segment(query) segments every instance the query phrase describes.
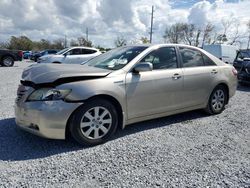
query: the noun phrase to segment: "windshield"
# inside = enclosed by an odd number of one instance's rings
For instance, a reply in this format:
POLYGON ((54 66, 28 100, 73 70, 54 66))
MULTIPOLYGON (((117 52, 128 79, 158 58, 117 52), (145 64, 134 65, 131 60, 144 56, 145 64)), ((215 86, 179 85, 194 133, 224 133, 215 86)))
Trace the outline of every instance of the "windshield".
POLYGON ((250 58, 250 51, 242 51, 241 54, 243 57, 244 58, 250 58))
POLYGON ((56 54, 60 55, 67 51, 69 48, 66 48, 62 50, 56 53, 56 54))
POLYGON ((132 47, 122 47, 114 49, 96 57, 88 61, 85 65, 91 66, 99 68, 107 69, 112 70, 117 70, 122 68, 126 65, 139 54, 147 48, 146 46, 136 46, 132 47))

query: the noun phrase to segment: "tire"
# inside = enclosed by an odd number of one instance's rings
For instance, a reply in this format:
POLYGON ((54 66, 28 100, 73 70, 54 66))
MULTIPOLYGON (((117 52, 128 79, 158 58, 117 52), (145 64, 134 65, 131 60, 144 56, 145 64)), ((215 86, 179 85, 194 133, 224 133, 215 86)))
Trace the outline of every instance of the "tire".
POLYGON ((116 110, 113 104, 106 100, 100 99, 96 99, 88 101, 84 104, 74 113, 70 123, 70 132, 72 136, 76 141, 82 145, 87 146, 92 146, 100 144, 106 142, 115 132, 117 128, 118 124, 118 115, 116 110))
POLYGON ((207 106, 205 110, 208 114, 212 115, 213 114, 218 114, 222 112, 225 108, 225 106, 227 102, 228 98, 228 94, 225 88, 225 87, 219 85, 214 89, 209 98, 209 100, 207 106))
POLYGON ((12 67, 14 64, 14 59, 10 56, 5 56, 2 60, 2 61, 1 65, 7 67, 12 67))

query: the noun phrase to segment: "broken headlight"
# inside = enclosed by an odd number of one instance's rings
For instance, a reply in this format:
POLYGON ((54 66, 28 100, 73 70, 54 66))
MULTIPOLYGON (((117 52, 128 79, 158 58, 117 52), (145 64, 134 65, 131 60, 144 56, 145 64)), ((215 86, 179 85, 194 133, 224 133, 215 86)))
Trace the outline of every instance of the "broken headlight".
POLYGON ((27 100, 28 101, 48 101, 57 100, 61 100, 65 99, 65 97, 72 91, 69 89, 62 89, 46 88, 42 88, 37 90, 36 90, 30 94, 30 95, 27 100))

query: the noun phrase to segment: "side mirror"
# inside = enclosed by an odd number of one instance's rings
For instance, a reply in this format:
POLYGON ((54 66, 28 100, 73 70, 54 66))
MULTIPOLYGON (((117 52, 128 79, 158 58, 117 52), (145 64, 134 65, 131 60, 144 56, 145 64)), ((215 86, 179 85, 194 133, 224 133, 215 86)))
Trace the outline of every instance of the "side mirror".
POLYGON ((142 62, 144 63, 140 63, 135 66, 133 70, 134 73, 144 72, 148 71, 152 71, 153 70, 153 66, 152 63, 146 62, 142 62))

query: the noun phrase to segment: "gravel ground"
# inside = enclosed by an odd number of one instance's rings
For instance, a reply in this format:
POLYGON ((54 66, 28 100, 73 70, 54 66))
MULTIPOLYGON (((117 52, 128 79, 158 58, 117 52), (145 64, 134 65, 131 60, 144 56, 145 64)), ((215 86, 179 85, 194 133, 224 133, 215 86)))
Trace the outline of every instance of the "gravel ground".
POLYGON ((13 108, 16 91, 23 68, 31 64, 26 62, 17 62, 13 68, 0 67, 0 143, 0 187, 250 187, 250 87, 239 87, 227 108, 223 113, 215 116, 206 116, 202 111, 195 111, 135 124, 128 127, 124 131, 119 131, 113 139, 105 144, 90 148, 83 148, 72 141, 49 140, 37 137, 17 129, 15 125, 13 108))

